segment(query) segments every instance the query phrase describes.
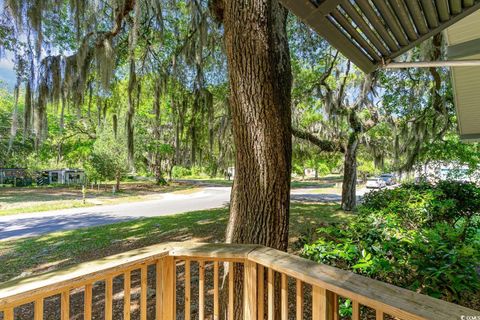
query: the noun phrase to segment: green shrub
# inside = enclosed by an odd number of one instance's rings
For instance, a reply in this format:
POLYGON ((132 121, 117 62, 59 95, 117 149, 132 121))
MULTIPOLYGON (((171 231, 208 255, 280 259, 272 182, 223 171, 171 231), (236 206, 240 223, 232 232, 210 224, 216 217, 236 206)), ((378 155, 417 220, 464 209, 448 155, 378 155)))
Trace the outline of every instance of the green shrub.
POLYGON ((335 266, 439 298, 469 306, 470 301, 469 296, 478 294, 480 287, 480 281, 477 269, 480 265, 480 231, 479 227, 480 215, 480 189, 472 184, 447 181, 434 186, 426 184, 416 185, 410 184, 391 190, 384 190, 368 194, 355 219, 347 226, 337 225, 317 229, 318 238, 315 242, 304 246, 303 255, 313 260, 335 266))
POLYGON ((189 176, 193 175, 192 174, 191 170, 188 168, 180 166, 174 166, 172 169, 172 177, 175 178, 183 178, 189 176))
POLYGON ((195 177, 199 177, 203 175, 203 168, 198 166, 193 166, 191 169, 191 176, 195 177))

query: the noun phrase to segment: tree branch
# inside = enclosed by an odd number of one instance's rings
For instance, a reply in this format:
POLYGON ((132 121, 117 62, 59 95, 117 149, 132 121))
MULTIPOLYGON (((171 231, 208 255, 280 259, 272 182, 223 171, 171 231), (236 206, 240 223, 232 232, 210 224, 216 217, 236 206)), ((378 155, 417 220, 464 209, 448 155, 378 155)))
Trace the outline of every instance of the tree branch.
POLYGON ((292 135, 296 137, 297 138, 307 141, 313 144, 318 147, 321 151, 326 152, 345 152, 344 148, 341 144, 332 142, 333 141, 319 139, 311 133, 294 128, 292 128, 292 135))

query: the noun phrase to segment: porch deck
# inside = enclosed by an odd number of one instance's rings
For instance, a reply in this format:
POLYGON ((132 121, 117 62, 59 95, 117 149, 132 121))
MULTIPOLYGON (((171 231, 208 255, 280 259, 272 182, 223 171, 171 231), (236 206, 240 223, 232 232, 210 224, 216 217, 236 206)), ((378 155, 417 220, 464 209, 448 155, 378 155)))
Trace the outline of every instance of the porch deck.
POLYGON ((366 313, 361 311, 363 305, 371 309, 370 315, 375 314, 377 319, 383 319, 387 315, 402 319, 461 319, 461 315, 472 316, 479 312, 332 267, 315 263, 305 259, 269 248, 252 245, 205 244, 197 243, 166 243, 135 250, 33 277, 14 280, 0 285, 0 314, 4 320, 18 319, 15 310, 27 304, 33 304, 33 318, 37 320, 44 319, 44 300, 60 294, 59 313, 61 320, 76 318, 92 319, 92 289, 95 283, 104 282, 103 317, 108 320, 118 318, 113 313, 113 301, 119 297, 123 300, 123 319, 130 319, 132 314, 131 305, 132 291, 131 272, 140 272, 139 319, 147 319, 147 303, 154 303, 156 319, 190 319, 192 315, 192 302, 195 302, 199 319, 220 319, 221 270, 225 267, 243 271, 243 297, 235 297, 234 279, 231 271, 225 282, 228 305, 226 312, 229 320, 234 318, 234 310, 239 307, 243 309, 244 319, 275 319, 275 309, 280 309, 281 319, 305 319, 307 314, 310 319, 339 319, 339 298, 349 298, 352 302, 353 312, 352 319, 361 319, 366 313), (74 290, 83 294, 81 315, 71 309, 70 298, 74 290), (206 308, 206 270, 212 280, 212 308, 206 308), (122 292, 113 294, 113 279, 123 277, 122 292), (151 295, 147 286, 154 268, 155 294, 151 295), (280 285, 280 298, 275 299, 275 285, 280 285), (193 263, 199 275, 192 278, 193 263), (294 295, 288 287, 289 283, 294 286, 294 295), (180 297, 177 286, 183 287, 180 297), (192 290, 192 285, 198 286, 198 290, 192 290))

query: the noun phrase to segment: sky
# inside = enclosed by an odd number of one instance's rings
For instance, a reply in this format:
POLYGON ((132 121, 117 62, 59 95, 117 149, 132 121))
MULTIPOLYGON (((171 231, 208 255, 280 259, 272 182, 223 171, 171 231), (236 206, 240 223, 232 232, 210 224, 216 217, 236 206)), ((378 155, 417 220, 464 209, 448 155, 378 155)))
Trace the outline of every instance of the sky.
MULTIPOLYGON (((10 88, 14 87, 16 81, 16 77, 14 69, 14 65, 11 58, 11 56, 7 51, 6 56, 7 57, 2 57, 0 60, 0 81, 2 82, 6 82, 10 88)), ((0 13, 3 12, 4 5, 4 1, 0 0, 0 13)))
POLYGON ((9 88, 13 88, 15 84, 16 80, 16 75, 14 69, 14 65, 12 61, 7 57, 3 57, 0 61, 0 82, 4 82, 7 83, 9 88))

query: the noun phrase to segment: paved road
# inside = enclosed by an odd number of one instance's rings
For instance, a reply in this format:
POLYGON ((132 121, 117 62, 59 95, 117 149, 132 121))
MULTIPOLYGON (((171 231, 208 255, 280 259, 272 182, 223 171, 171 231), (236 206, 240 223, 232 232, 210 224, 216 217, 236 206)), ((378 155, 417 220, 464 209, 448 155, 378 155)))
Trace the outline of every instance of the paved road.
POLYGON ((105 205, 93 207, 78 208, 4 216, 0 216, 0 241, 11 240, 16 238, 34 236, 57 231, 62 231, 92 226, 108 224, 145 217, 162 216, 191 211, 211 209, 221 207, 228 205, 230 197, 230 188, 226 187, 218 187, 216 188, 203 188, 198 192, 190 194, 180 194, 170 193, 162 195, 162 199, 139 202, 135 202, 113 205, 105 205))
MULTIPOLYGON (((192 211, 209 209, 222 207, 228 205, 230 198, 230 187, 206 187, 197 192, 190 194, 169 193, 163 194, 161 199, 112 205, 103 205, 94 207, 78 208, 14 215, 0 216, 0 241, 12 240, 17 238, 41 235, 47 233, 108 224, 146 217, 162 216, 192 211)), ((295 201, 330 202, 338 202, 342 199, 339 194, 324 194, 312 193, 312 189, 293 189, 291 199, 295 201)), ((365 194, 365 190, 359 190, 356 196, 360 197, 365 194)))

